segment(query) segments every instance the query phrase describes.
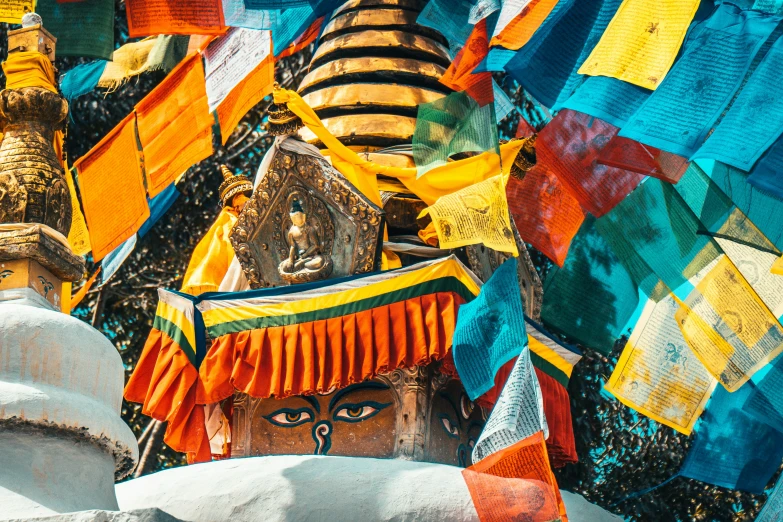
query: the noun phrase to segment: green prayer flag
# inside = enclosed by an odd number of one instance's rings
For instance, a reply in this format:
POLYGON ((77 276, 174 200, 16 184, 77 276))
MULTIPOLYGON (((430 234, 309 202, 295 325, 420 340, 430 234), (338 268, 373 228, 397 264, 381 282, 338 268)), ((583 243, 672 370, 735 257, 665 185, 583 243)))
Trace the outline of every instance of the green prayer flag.
POLYGON ((499 154, 497 125, 494 110, 494 104, 490 103, 482 107, 469 95, 464 92, 455 92, 445 97, 419 106, 415 130, 412 142, 412 150, 419 177, 431 169, 444 164, 455 154, 467 152, 481 153, 493 149, 499 154))
POLYGON ((114 0, 83 0, 79 2, 59 3, 55 0, 39 0, 36 9, 38 14, 42 17, 44 27, 57 39, 56 50, 56 56, 73 56, 97 58, 110 60, 114 49, 114 0))

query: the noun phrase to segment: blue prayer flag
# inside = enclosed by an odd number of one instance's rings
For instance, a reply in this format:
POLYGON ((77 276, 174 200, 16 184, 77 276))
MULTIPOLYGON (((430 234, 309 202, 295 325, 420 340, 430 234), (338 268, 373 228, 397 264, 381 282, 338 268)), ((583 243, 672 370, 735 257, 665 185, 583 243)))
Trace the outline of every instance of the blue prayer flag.
POLYGON ((599 40, 621 3, 621 0, 579 1, 571 0, 560 0, 530 40, 505 66, 505 70, 535 98, 545 106, 558 110, 584 79, 577 71, 599 40))
POLYGON ((783 201, 783 137, 781 137, 769 148, 750 172, 747 181, 754 187, 771 195, 783 201))
POLYGON ((741 10, 733 4, 722 4, 709 19, 695 27, 686 44, 683 53, 659 86, 621 130, 619 135, 687 158, 694 154, 739 87, 756 53, 778 24, 776 19, 758 12, 741 10))
POLYGON ((571 243, 563 268, 552 267, 545 281, 541 318, 548 329, 565 335, 574 341, 605 354, 611 353, 615 343, 628 326, 640 307, 639 291, 635 282, 606 241, 595 228, 595 218, 588 215, 571 243))
POLYGON ((489 50, 487 55, 474 70, 473 73, 488 72, 502 72, 507 63, 516 55, 517 51, 507 49, 500 47, 494 47, 489 50))
POLYGON ((694 428, 694 441, 679 473, 679 475, 722 487, 761 494, 783 460, 783 434, 760 422, 742 409, 752 390, 754 383, 748 382, 738 390, 731 393, 721 386, 717 387, 704 412, 694 428))
POLYGON ((783 39, 778 39, 771 48, 753 73, 714 131, 692 158, 712 158, 749 172, 759 158, 783 133, 783 84, 780 80, 783 69, 783 39))
POLYGON ((748 179, 744 172, 719 162, 708 160, 697 160, 696 162, 710 178, 723 192, 778 249, 783 250, 783 207, 780 200, 772 196, 748 183, 748 179))
POLYGON ((621 129, 625 124, 649 97, 652 91, 614 78, 599 76, 590 76, 577 89, 575 93, 566 100, 562 108, 581 112, 603 120, 621 129))
POLYGON ((98 60, 88 63, 79 65, 64 73, 60 84, 60 88, 63 95, 69 102, 77 98, 94 90, 103 73, 108 62, 104 60, 98 60))
POLYGON ((517 258, 511 258, 500 266, 482 288, 476 299, 460 307, 453 337, 453 357, 458 374, 470 399, 475 400, 493 387, 496 373, 506 363, 519 355, 527 343, 527 338, 524 320, 523 308, 517 276, 517 258))

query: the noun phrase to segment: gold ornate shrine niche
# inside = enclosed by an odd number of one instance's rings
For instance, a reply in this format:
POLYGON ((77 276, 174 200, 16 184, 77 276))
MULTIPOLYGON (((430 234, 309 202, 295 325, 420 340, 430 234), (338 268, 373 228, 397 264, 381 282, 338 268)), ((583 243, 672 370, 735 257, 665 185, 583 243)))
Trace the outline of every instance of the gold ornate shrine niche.
POLYGON ((361 194, 337 171, 322 158, 281 150, 274 157, 268 170, 245 205, 231 234, 232 245, 251 288, 258 288, 316 281, 322 279, 371 272, 379 261, 384 216, 383 211, 361 194))

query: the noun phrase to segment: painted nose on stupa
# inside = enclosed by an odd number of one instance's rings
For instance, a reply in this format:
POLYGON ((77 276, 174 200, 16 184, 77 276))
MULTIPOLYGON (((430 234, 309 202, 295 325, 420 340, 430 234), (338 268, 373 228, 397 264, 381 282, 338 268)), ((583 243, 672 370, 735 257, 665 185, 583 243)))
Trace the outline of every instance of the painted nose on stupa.
MULTIPOLYGON (((425 4, 425 0, 350 0, 336 10, 326 24, 310 65, 310 70, 299 87, 299 92, 320 117, 328 130, 345 144, 358 151, 370 151, 386 147, 411 143, 414 132, 418 105, 440 99, 452 91, 438 81, 450 63, 447 40, 437 31, 415 23, 425 4)), ((300 131, 303 138, 310 143, 323 147, 317 137, 306 128, 300 131)))

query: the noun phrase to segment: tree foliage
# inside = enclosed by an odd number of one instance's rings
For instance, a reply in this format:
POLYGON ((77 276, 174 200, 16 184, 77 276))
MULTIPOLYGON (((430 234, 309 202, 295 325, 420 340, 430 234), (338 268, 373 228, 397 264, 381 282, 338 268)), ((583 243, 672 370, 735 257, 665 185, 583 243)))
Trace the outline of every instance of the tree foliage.
MULTIPOLYGON (((632 494, 659 485, 676 474, 689 448, 689 438, 634 412, 602 390, 625 342, 620 338, 611 357, 605 357, 585 347, 583 360, 575 367, 569 389, 580 463, 555 471, 561 487, 584 495, 588 500, 634 520, 738 521, 754 519, 764 498, 679 477, 657 489, 635 498, 632 494)), ((178 289, 194 247, 212 223, 219 210, 218 187, 221 181, 219 164, 227 164, 231 170, 253 175, 272 140, 262 129, 268 98, 248 113, 224 147, 216 138, 214 155, 189 169, 178 187, 182 195, 138 245, 119 271, 104 287, 92 289, 73 314, 97 327, 112 341, 123 358, 128 378, 140 354, 155 315, 158 287, 178 289)), ((133 79, 111 93, 95 91, 73 101, 66 139, 66 151, 71 164, 104 137, 166 74, 152 71, 133 79)), ((163 428, 150 429, 140 447, 150 456, 138 473, 147 473, 184 464, 184 458, 163 444, 163 428)), ((297 85, 306 71, 311 51, 304 51, 277 64, 276 79, 284 85, 297 85)), ((504 86, 523 115, 539 130, 548 117, 512 82, 504 86)), ((140 405, 123 403, 122 416, 139 438, 152 420, 141 414, 140 405)), ((128 42, 124 2, 117 0, 115 34, 117 46, 128 42)), ((550 264, 544 255, 530 247, 531 255, 543 278, 550 264)), ((58 57, 56 65, 61 73, 87 60, 58 57)), ((509 116, 501 125, 501 136, 513 136, 518 119, 509 116)), ((6 54, 5 24, 1 25, 0 53, 6 54)), ((98 267, 88 262, 90 274, 98 267)))

